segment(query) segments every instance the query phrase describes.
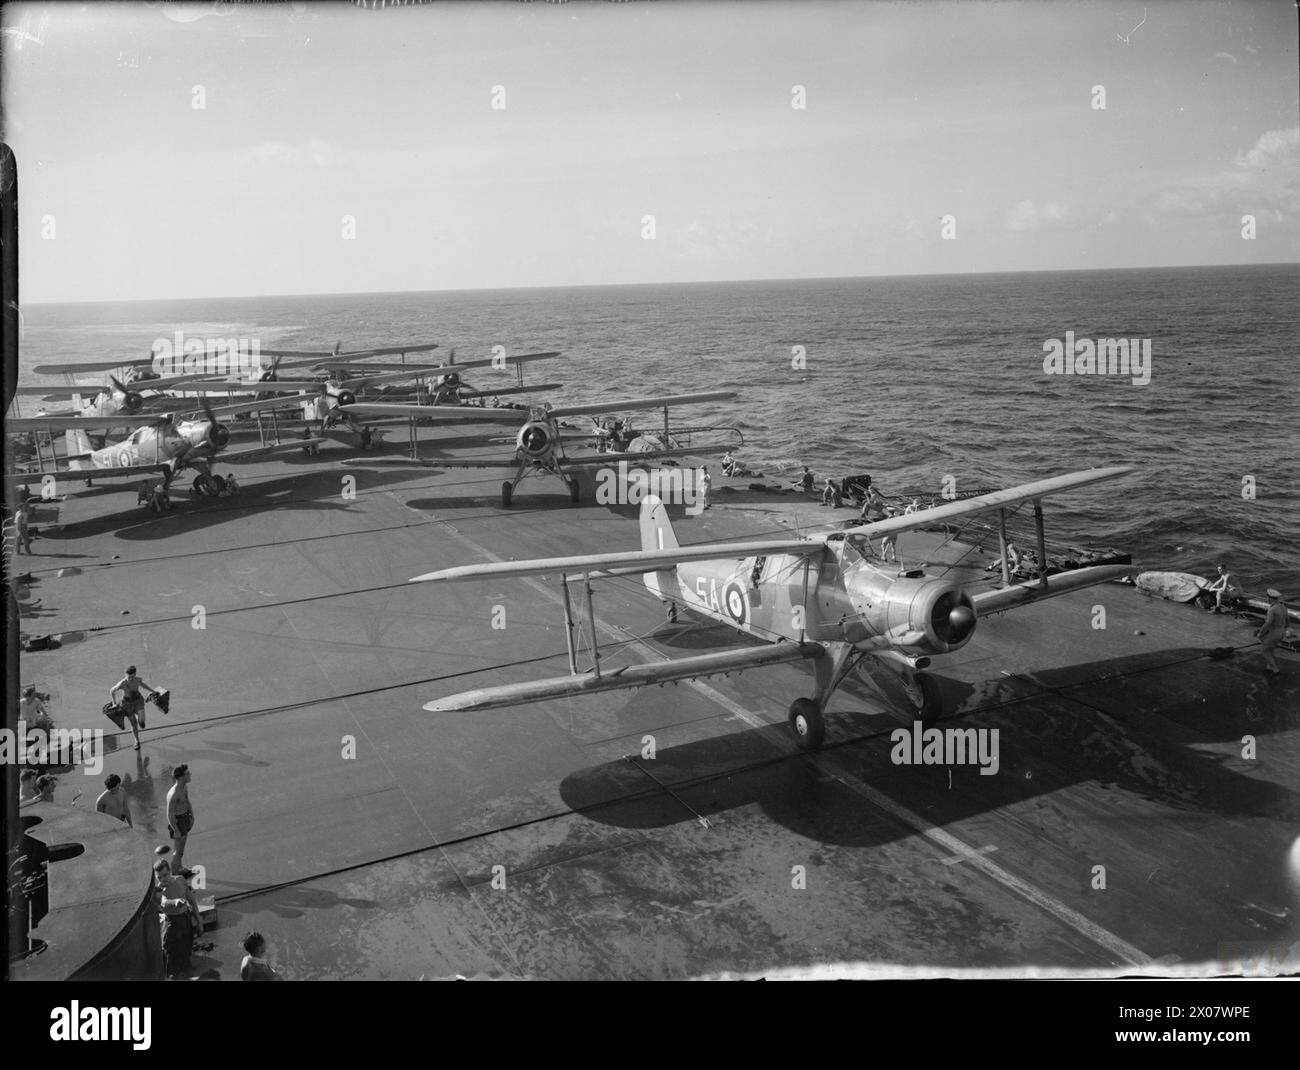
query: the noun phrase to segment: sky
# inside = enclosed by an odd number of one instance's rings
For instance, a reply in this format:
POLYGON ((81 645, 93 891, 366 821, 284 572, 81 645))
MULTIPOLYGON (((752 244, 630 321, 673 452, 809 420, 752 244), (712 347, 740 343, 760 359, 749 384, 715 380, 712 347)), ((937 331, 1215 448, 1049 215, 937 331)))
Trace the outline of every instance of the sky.
POLYGON ((3 137, 18 157, 21 299, 42 302, 1284 262, 1300 260, 1300 142, 1296 7, 1290 2, 877 2, 673 3, 445 3, 377 9, 351 4, 6 4, 3 9, 3 137), (1244 216, 1254 217, 1255 238, 1243 238, 1244 216))

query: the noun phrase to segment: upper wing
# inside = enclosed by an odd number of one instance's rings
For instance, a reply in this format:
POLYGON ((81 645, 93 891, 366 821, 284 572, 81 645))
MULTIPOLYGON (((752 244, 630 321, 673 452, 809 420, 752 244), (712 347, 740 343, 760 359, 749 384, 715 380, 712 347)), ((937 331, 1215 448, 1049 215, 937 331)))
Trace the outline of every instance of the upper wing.
POLYGON ((358 413, 362 415, 394 415, 435 419, 442 421, 467 420, 520 422, 524 415, 523 410, 454 405, 423 405, 400 403, 368 402, 361 401, 339 406, 341 411, 347 413, 358 413))
MULTIPOLYGON (((519 364, 546 359, 552 359, 561 356, 561 351, 554 351, 496 358, 485 358, 436 364, 424 364, 389 362, 376 362, 365 367, 383 371, 408 372, 411 378, 426 378, 444 372, 492 366, 519 364)), ((336 359, 323 361, 316 366, 324 369, 351 369, 351 363, 336 359)))
POLYGON ((559 697, 638 687, 781 663, 820 658, 825 654, 825 648, 817 643, 780 642, 770 646, 742 648, 622 668, 515 683, 464 692, 426 703, 422 708, 431 712, 482 710, 517 705, 559 697))
POLYGON ((1133 466, 1118 466, 1087 470, 1042 480, 901 516, 886 519, 848 529, 850 533, 861 534, 872 538, 927 527, 937 522, 1042 498, 1055 493, 1120 477, 1133 471, 1133 466))
POLYGON ((639 409, 664 407, 731 399, 738 395, 733 391, 711 391, 706 392, 584 404, 560 407, 551 409, 551 415, 557 418, 572 415, 627 411, 639 409))
POLYGON ((460 397, 492 397, 546 391, 560 389, 563 384, 557 383, 544 383, 531 385, 519 385, 497 389, 473 389, 462 391, 460 397))
POLYGON ((487 563, 453 567, 413 577, 409 582, 454 581, 500 576, 514 577, 571 572, 596 576, 616 568, 623 573, 657 571, 687 561, 736 559, 777 554, 814 554, 824 552, 824 542, 804 539, 735 542, 677 547, 659 551, 633 551, 518 561, 487 563))
POLYGON ((46 416, 9 418, 4 421, 5 431, 16 431, 50 429, 55 430, 113 428, 136 428, 158 424, 168 419, 165 414, 152 413, 129 415, 125 414, 91 417, 58 414, 46 416))
MULTIPOLYGON (((108 387, 100 384, 52 384, 47 386, 33 385, 26 385, 15 388, 16 396, 41 396, 49 398, 68 398, 78 395, 90 397, 107 392, 108 387)), ((182 384, 201 381, 206 378, 202 372, 163 378, 133 381, 124 385, 133 393, 159 392, 174 388, 182 384)))
POLYGON ((103 362, 77 362, 62 364, 36 366, 32 370, 34 374, 49 375, 74 374, 94 374, 99 373, 108 374, 122 368, 152 368, 154 359, 152 355, 148 357, 135 360, 120 360, 109 363, 103 362))

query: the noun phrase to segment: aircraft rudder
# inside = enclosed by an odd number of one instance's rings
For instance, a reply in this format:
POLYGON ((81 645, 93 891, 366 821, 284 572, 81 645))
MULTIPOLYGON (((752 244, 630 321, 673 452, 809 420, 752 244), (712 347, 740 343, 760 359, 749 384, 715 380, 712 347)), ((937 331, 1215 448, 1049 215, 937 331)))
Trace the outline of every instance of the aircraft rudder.
POLYGON ((666 509, 661 499, 654 495, 647 495, 642 502, 640 517, 642 550, 664 550, 676 548, 679 544, 666 509))

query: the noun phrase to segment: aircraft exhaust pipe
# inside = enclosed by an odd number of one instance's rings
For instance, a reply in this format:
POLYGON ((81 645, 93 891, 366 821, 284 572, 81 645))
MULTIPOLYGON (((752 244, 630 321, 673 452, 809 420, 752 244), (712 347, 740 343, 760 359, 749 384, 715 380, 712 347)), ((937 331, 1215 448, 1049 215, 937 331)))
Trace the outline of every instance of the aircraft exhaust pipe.
POLYGON ((914 672, 923 670, 929 667, 932 659, 927 655, 910 656, 895 649, 887 649, 872 652, 875 657, 901 672, 914 672))

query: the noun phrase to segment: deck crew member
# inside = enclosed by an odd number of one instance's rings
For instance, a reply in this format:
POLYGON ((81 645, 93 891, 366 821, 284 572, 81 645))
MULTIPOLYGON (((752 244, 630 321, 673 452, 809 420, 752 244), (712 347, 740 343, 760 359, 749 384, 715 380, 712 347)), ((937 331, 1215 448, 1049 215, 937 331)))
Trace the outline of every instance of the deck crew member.
POLYGON ((172 839, 174 855, 173 867, 178 870, 183 865, 183 856, 188 836, 194 824, 194 813, 188 795, 188 786, 191 780, 188 764, 182 763, 173 769, 174 782, 166 797, 166 812, 169 835, 172 839))
POLYGON ((1204 591, 1209 594, 1215 594, 1215 605, 1213 609, 1215 613, 1221 612, 1224 598, 1228 596, 1232 587, 1230 574, 1226 570, 1224 565, 1220 564, 1216 566, 1218 576, 1204 591))
POLYGON ((707 465, 701 467, 699 480, 700 492, 700 496, 704 509, 711 508, 710 494, 712 481, 707 465))
POLYGON ((1279 675, 1281 671, 1275 656, 1275 651, 1278 644, 1286 635, 1288 616, 1287 606, 1282 602, 1280 592, 1271 588, 1266 593, 1270 603, 1261 626, 1255 634, 1260 641, 1265 663, 1265 672, 1270 675, 1279 675))
POLYGON ((730 451, 727 451, 721 459, 721 467, 723 474, 729 477, 732 475, 736 462, 730 451))
POLYGON ((804 464, 802 474, 798 480, 794 482, 793 487, 808 493, 812 492, 815 485, 815 477, 807 465, 804 464))
POLYGON ((157 690, 137 675, 136 666, 130 665, 126 669, 124 678, 111 687, 109 694, 110 702, 119 704, 130 724, 135 742, 134 749, 140 750, 139 728, 145 727, 144 706, 144 697, 141 693, 141 689, 157 695, 157 690), (123 692, 120 703, 117 695, 119 691, 123 692))
POLYGON ((178 867, 174 871, 165 860, 159 860, 154 866, 160 898, 162 918, 162 949, 166 976, 170 979, 181 976, 189 970, 198 918, 198 907, 187 879, 188 871, 178 867))
POLYGON ((121 786, 121 778, 118 774, 114 773, 107 776, 104 781, 106 790, 100 794, 96 801, 95 808, 97 812, 107 814, 126 823, 129 827, 133 826, 125 791, 121 786))
POLYGON ((44 697, 38 693, 35 684, 29 684, 24 687, 19 705, 18 720, 24 721, 29 729, 36 728, 46 731, 50 730, 54 727, 45 704, 44 697))
MULTIPOLYGON (((1020 567, 1021 558, 1013 542, 1008 540, 1006 547, 1006 561, 1009 574, 1015 574, 1020 567)), ((986 571, 997 571, 1001 569, 1003 564, 1003 558, 999 557, 987 567, 986 571)))
POLYGON ((246 954, 241 962, 240 975, 242 981, 274 981, 282 979, 266 959, 266 941, 260 932, 253 930, 248 933, 242 942, 246 954))
POLYGON ((831 477, 827 477, 824 485, 822 497, 822 505, 830 504, 833 508, 839 508, 842 502, 842 498, 839 488, 831 477))
POLYGON ((17 544, 17 552, 32 555, 31 547, 28 509, 25 501, 21 501, 14 514, 14 521, 17 544))

